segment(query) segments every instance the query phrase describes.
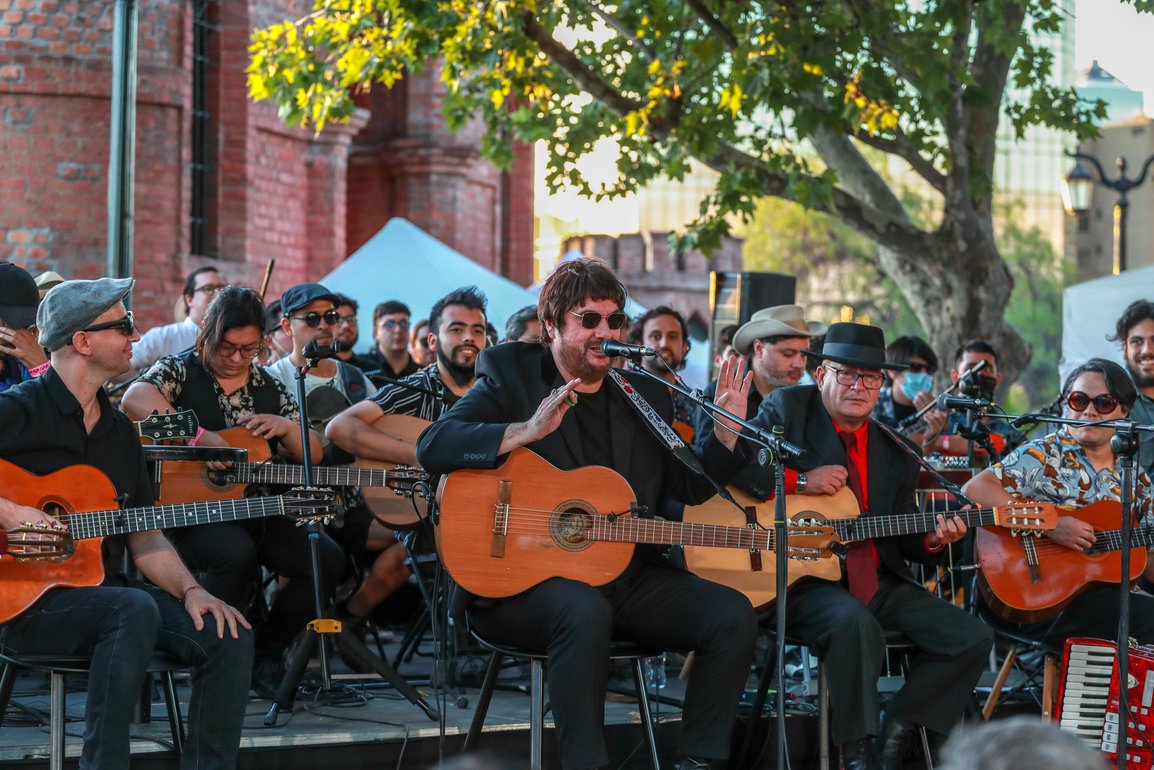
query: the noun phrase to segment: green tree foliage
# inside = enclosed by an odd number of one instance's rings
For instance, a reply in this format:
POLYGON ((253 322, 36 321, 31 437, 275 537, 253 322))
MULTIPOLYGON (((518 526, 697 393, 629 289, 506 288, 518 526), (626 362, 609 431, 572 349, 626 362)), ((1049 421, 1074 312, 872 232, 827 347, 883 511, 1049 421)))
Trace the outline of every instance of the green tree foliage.
POLYGON ((598 198, 633 191, 660 174, 679 180, 695 157, 720 174, 682 245, 708 249, 730 230, 732 220, 749 220, 760 198, 773 195, 831 215, 879 246, 878 265, 899 288, 936 347, 951 350, 964 336, 994 339, 1007 354, 1010 371, 1030 358, 1027 345, 1004 317, 1014 278, 995 245, 991 189, 997 125, 1004 112, 1016 131, 1040 124, 1088 135, 1102 107, 1079 104, 1073 91, 1048 85, 1053 56, 1030 35, 1056 32, 1066 20, 1055 0, 831 0, 812 4, 787 0, 489 0, 317 0, 313 14, 254 32, 249 80, 252 97, 273 99, 286 122, 318 126, 350 116, 355 93, 374 84, 390 85, 409 71, 436 65, 449 89, 445 112, 453 126, 480 119, 487 128, 484 150, 498 161, 509 160, 509 137, 547 143, 549 184, 565 184, 598 198), (862 149, 866 147, 903 160, 937 196, 933 225, 919 224, 862 149), (577 163, 605 136, 621 146, 616 178, 593 186, 582 177, 577 163))

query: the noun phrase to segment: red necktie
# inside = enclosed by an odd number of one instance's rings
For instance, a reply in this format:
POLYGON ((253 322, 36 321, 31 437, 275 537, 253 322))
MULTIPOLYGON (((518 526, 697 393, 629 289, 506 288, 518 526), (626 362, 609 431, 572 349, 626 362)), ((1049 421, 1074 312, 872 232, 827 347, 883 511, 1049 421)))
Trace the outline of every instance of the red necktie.
MULTIPOLYGON (((878 589, 878 584, 873 545, 868 539, 851 542, 846 559, 846 569, 850 593, 867 606, 878 589)), ((839 436, 845 448, 847 460, 848 484, 857 499, 864 515, 865 509, 862 499, 862 485, 858 467, 851 457, 851 448, 855 446, 857 439, 855 434, 848 432, 840 432, 839 436)))

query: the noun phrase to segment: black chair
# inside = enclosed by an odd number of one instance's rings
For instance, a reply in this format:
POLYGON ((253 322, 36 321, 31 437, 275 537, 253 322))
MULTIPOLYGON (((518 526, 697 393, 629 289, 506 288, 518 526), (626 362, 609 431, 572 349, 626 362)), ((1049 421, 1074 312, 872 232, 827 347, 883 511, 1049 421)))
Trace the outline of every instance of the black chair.
MULTIPOLYGON (((542 742, 545 707, 544 668, 548 658, 547 654, 494 643, 485 639, 470 628, 470 633, 482 647, 492 652, 470 726, 464 744, 465 754, 475 750, 478 744, 502 662, 507 657, 527 659, 530 663, 530 770, 539 770, 542 766, 542 742)), ((647 691, 643 661, 658 654, 628 642, 612 642, 609 655, 610 661, 629 661, 632 668, 644 736, 654 770, 660 770, 655 734, 647 691)))
MULTIPOLYGON (((50 770, 60 770, 64 767, 65 747, 65 675, 72 673, 88 673, 90 659, 86 657, 35 655, 20 655, 0 653, 0 727, 10 700, 18 669, 48 673, 50 678, 49 732, 50 736, 50 770)), ((151 691, 151 675, 161 676, 163 696, 166 704, 173 746, 176 753, 181 755, 186 736, 175 685, 174 672, 188 667, 165 658, 154 658, 147 670, 149 674, 141 704, 142 721, 150 721, 151 691)))

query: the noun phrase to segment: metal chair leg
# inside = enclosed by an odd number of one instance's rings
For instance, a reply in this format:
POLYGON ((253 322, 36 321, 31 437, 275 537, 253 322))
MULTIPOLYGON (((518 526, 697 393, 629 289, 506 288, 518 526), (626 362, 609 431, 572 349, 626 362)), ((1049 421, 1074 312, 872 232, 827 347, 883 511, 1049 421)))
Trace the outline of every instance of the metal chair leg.
POLYGON ((542 661, 533 658, 530 662, 531 699, 530 712, 530 770, 541 770, 542 764, 542 752, 544 712, 544 678, 542 661))
POLYGON ((660 765, 658 755, 653 721, 648 694, 644 669, 644 660, 640 658, 635 658, 632 663, 633 673, 644 737, 649 751, 651 764, 654 770, 660 770, 660 765))
POLYGON ((52 671, 50 675, 50 770, 63 770, 65 751, 65 678, 63 673, 52 671))
POLYGON ((483 730, 484 723, 490 703, 503 656, 501 652, 493 652, 481 688, 475 710, 463 747, 464 754, 475 749, 483 730))

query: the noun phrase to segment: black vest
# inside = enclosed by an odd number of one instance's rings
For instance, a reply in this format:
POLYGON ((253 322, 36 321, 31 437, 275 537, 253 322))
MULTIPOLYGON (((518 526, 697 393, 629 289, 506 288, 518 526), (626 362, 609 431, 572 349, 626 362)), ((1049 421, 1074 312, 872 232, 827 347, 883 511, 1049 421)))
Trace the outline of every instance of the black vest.
MULTIPOLYGON (((174 407, 193 410, 200 424, 205 430, 218 431, 234 426, 229 424, 217 400, 215 380, 192 349, 176 356, 184 365, 186 379, 181 392, 173 404, 174 407)), ((266 375, 263 384, 257 388, 250 379, 248 386, 253 396, 255 413, 280 415, 280 396, 276 380, 266 375)))

